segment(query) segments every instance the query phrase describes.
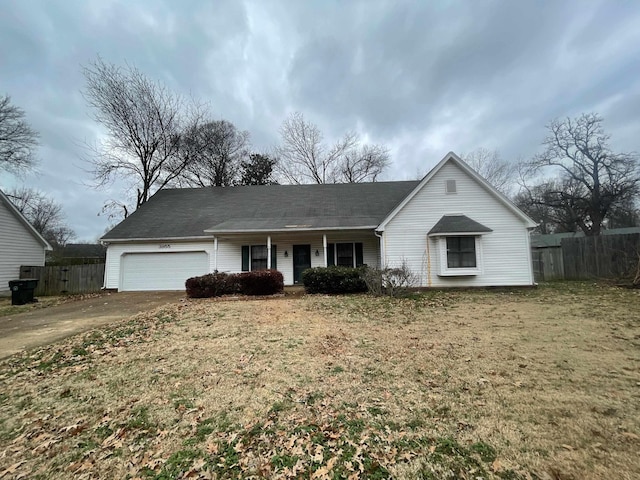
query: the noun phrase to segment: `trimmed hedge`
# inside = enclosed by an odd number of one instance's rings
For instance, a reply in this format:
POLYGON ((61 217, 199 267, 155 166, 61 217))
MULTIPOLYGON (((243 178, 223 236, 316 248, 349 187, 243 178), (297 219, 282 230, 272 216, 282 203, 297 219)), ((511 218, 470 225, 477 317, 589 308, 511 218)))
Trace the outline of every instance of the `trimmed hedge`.
POLYGON ((302 280, 306 293, 338 294, 367 292, 367 286, 362 277, 362 269, 336 266, 318 267, 305 270, 302 275, 302 280))
POLYGON ((237 275, 241 293, 247 295, 270 295, 282 292, 284 287, 284 281, 282 273, 276 270, 259 270, 261 271, 245 272, 237 275))
POLYGON ((215 272, 211 274, 190 278, 186 280, 185 284, 187 296, 194 298, 206 298, 219 296, 227 294, 232 294, 239 293, 240 289, 236 275, 215 272))
POLYGON ((261 270, 263 271, 246 272, 239 274, 230 274, 217 272, 187 279, 185 283, 187 296, 191 298, 206 298, 234 294, 257 295, 271 295, 283 291, 284 283, 282 274, 276 270, 261 270))

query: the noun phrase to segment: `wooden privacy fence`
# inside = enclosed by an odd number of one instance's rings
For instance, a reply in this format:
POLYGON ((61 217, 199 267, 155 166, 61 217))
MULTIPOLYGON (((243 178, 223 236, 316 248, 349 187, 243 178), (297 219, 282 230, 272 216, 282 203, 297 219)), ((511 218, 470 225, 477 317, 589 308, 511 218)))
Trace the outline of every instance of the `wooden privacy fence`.
POLYGON ((103 283, 105 264, 74 265, 64 266, 20 266, 20 278, 36 278, 39 280, 35 293, 36 296, 58 295, 65 294, 75 294, 97 292, 101 290, 103 283))
POLYGON ((563 255, 561 247, 555 247, 553 248, 532 249, 532 260, 534 275, 535 282, 564 279, 563 255))
POLYGON ((639 259, 638 255, 640 251, 640 233, 633 234, 603 235, 594 237, 566 238, 561 240, 561 244, 565 279, 591 279, 596 278, 625 279, 630 277, 637 267, 639 259))

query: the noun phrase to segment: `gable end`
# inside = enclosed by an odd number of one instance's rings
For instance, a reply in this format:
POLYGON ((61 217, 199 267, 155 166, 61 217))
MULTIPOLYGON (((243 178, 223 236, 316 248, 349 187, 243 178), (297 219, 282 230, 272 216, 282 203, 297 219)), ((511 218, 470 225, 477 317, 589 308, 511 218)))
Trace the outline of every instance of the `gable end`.
MULTIPOLYGON (((498 191, 454 153, 450 151, 420 182, 404 199, 397 207, 392 210, 382 222, 378 226, 375 230, 380 232, 384 231, 389 222, 416 196, 447 163, 452 162, 487 191, 501 203, 503 204, 522 221, 524 222, 527 228, 534 228, 538 225, 523 212, 504 195, 498 191)), ((449 180, 446 180, 445 193, 450 194, 456 194, 448 191, 449 187, 449 180)), ((455 187, 457 192, 457 184, 455 187)))

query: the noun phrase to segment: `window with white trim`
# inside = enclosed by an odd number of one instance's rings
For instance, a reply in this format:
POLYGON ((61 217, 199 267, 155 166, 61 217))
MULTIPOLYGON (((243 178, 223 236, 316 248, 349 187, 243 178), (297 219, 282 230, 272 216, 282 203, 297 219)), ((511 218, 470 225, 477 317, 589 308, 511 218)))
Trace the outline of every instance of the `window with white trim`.
POLYGON ((479 275, 482 271, 482 260, 481 235, 449 235, 437 238, 440 261, 439 276, 468 276, 479 275))
MULTIPOLYGON (((268 265, 267 261, 268 251, 267 245, 242 245, 242 271, 249 271, 266 270, 268 265)), ((274 244, 271 245, 271 269, 277 269, 277 246, 274 244)))
POLYGON ((251 248, 251 271, 263 270, 267 269, 267 252, 268 250, 266 245, 252 245, 251 248))
POLYGON ((363 265, 363 243, 357 242, 345 242, 341 243, 327 243, 327 262, 328 266, 358 267, 363 265))
POLYGON ((465 236, 456 236, 454 237, 446 237, 447 259, 447 268, 476 268, 477 264, 476 257, 475 237, 465 236))

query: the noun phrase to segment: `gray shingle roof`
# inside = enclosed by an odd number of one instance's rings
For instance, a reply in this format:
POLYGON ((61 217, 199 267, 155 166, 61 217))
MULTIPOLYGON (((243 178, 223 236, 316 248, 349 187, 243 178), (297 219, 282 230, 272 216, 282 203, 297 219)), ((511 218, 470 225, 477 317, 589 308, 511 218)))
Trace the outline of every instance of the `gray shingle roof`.
POLYGON ((491 232, 491 229, 463 215, 445 215, 440 219, 428 233, 430 235, 434 235, 446 233, 478 233, 491 232))
POLYGON ((102 240, 180 238, 210 236, 215 233, 230 232, 300 230, 331 228, 363 228, 376 226, 418 185, 417 181, 347 184, 309 185, 285 185, 218 187, 187 189, 166 189, 158 192, 140 208, 103 236, 102 240))

